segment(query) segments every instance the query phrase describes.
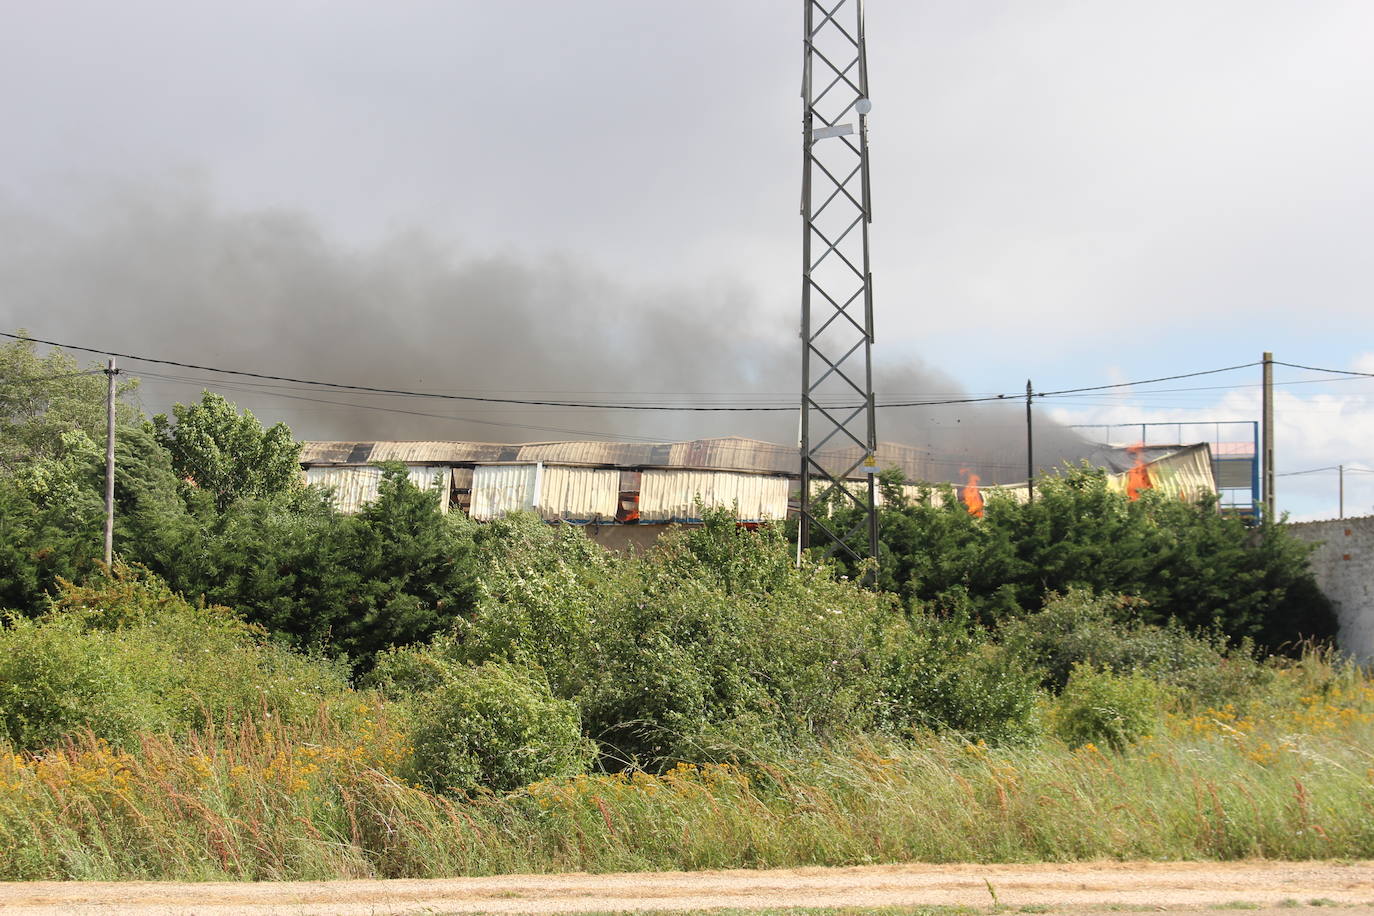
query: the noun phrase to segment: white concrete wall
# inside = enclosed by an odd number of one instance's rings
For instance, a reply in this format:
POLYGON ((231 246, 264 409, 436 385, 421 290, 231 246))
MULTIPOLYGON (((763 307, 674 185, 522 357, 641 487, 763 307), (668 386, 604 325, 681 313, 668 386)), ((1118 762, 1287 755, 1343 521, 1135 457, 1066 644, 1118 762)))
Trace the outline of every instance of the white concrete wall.
POLYGON ((1318 585, 1335 607, 1339 625, 1338 641, 1341 648, 1365 664, 1374 664, 1374 515, 1359 518, 1296 523, 1287 526, 1291 533, 1303 540, 1320 543, 1311 557, 1311 563, 1318 585))

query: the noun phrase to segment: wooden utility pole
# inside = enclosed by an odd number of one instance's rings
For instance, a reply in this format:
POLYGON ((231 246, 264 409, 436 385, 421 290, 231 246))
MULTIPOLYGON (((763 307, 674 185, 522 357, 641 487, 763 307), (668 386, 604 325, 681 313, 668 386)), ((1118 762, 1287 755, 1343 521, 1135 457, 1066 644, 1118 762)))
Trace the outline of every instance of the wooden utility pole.
POLYGON ((1026 385, 1026 431, 1027 453, 1027 481, 1028 503, 1034 503, 1034 472, 1032 406, 1033 389, 1031 380, 1028 379, 1026 385))
POLYGON ((1262 430, 1262 458, 1263 480, 1262 496, 1264 507, 1263 521, 1267 523, 1276 522, 1275 497, 1274 440, 1273 367, 1273 353, 1264 351, 1263 358, 1262 430))
POLYGON ((110 356, 106 373, 108 378, 107 393, 106 487, 105 494, 104 547, 103 555, 105 564, 108 569, 112 564, 114 504, 115 444, 116 390, 116 377, 118 373, 115 358, 110 356))

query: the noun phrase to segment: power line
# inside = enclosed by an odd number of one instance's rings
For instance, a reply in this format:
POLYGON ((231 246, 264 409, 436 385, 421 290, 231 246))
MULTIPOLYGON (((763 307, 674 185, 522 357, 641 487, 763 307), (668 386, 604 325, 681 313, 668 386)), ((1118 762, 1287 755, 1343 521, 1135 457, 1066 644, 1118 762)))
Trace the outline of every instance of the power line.
MULTIPOLYGON (((400 414, 483 425, 559 433, 579 436, 609 438, 604 434, 550 426, 512 423, 412 410, 398 407, 331 400, 281 392, 258 392, 253 389, 238 385, 221 383, 219 387, 251 393, 264 393, 274 397, 348 408, 400 414)), ((147 377, 164 380, 185 382, 199 385, 207 380, 164 375, 156 373, 143 373, 147 377)), ((617 440, 632 439, 654 444, 670 441, 651 437, 617 436, 617 440)))
POLYGON ((1348 376, 1370 377, 1374 379, 1374 373, 1361 372, 1352 370, 1343 370, 1309 366, 1277 361, 1273 361, 1273 364, 1310 371, 1315 371, 1348 376))
POLYGON ((1339 466, 1334 465, 1297 471, 1293 471, 1275 474, 1278 477, 1288 477, 1305 475, 1330 471, 1338 470, 1339 466))
MULTIPOLYGON (((226 369, 181 361, 150 357, 93 348, 1 331, 0 336, 83 352, 114 356, 122 359, 245 378, 374 394, 521 406, 533 406, 632 411, 697 412, 790 412, 797 409, 796 405, 679 405, 640 403, 634 404, 511 398, 408 390, 306 379, 244 370, 226 369)), ((1035 393, 1038 398, 1055 397, 1139 386, 1233 371, 1259 365, 1252 363, 1142 380, 1035 393)), ((973 397, 890 402, 876 406, 884 408, 928 407, 992 402, 1022 398, 1019 392, 973 397)), ((833 409, 853 408, 860 405, 833 405, 833 409)))
POLYGON ((1045 397, 1071 394, 1150 384, 1221 373, 1259 366, 1260 362, 1251 362, 1246 364, 1150 379, 1141 381, 1084 387, 1045 392, 1035 392, 1036 396, 1045 397))
POLYGON ((1347 464, 1345 465, 1335 465, 1281 473, 1275 476, 1283 477, 1298 476, 1323 472, 1340 470, 1343 468, 1345 473, 1374 473, 1374 469, 1360 467, 1347 464))

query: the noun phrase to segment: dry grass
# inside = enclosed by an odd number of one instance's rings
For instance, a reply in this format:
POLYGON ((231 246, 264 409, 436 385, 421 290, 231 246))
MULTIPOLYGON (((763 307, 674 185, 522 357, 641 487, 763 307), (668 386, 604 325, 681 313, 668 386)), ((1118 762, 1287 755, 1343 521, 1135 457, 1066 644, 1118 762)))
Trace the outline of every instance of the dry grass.
POLYGON ((508 795, 449 800, 415 789, 397 775, 409 749, 381 705, 359 701, 346 726, 324 712, 313 725, 284 728, 265 718, 182 742, 147 735, 138 749, 126 753, 85 738, 39 756, 0 753, 0 879, 311 879, 537 872, 833 865, 905 861, 1023 862, 1095 859, 1374 858, 1374 684, 1355 675, 1319 678, 1295 668, 1269 704, 1243 715, 1229 708, 1169 717, 1165 731, 1118 753, 1051 742, 1032 748, 996 748, 930 735, 903 742, 862 741, 797 759, 730 765, 681 765, 663 774, 592 775, 538 783, 508 795))

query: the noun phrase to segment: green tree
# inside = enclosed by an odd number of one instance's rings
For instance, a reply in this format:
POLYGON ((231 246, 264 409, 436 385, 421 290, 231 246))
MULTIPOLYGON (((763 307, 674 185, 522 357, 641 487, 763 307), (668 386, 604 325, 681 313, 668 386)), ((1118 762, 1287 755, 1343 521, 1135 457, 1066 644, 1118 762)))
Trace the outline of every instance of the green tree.
MULTIPOLYGON (((40 357, 32 340, 21 339, 0 347, 0 476, 14 473, 24 464, 33 460, 56 458, 64 450, 63 435, 80 432, 95 442, 104 442, 106 427, 106 404, 108 380, 99 364, 83 369, 75 359, 57 348, 40 357)), ((125 399, 137 388, 137 380, 129 379, 117 385, 117 424, 125 426, 141 420, 140 410, 125 399)))
MULTIPOLYGON (((63 433, 54 456, 29 459, 10 477, 0 478, 0 606, 28 614, 39 613, 56 578, 79 579, 92 571, 100 558, 104 510, 104 453, 82 431, 63 433)), ((174 567, 193 546, 196 527, 178 494, 178 482, 167 455, 148 431, 138 426, 120 428, 116 440, 114 541, 116 553, 136 561, 174 567)))
POLYGON ((300 490, 299 443, 293 440, 289 428, 280 422, 267 429, 247 410, 240 414, 235 405, 216 393, 205 391, 200 403, 188 406, 178 403, 173 408, 174 423, 163 413, 153 417, 153 426, 159 443, 169 451, 176 474, 213 496, 217 508, 223 510, 236 499, 247 497, 272 497, 300 490))
POLYGON ((194 512, 194 531, 170 539, 144 561, 180 592, 234 608, 247 619, 290 638, 295 644, 347 656, 358 670, 370 668, 374 654, 386 648, 420 642, 452 627, 472 607, 474 586, 473 523, 458 514, 443 515, 436 494, 420 490, 407 479, 403 465, 387 466, 377 499, 356 516, 337 514, 324 494, 312 489, 289 501, 262 498, 238 500, 221 513, 208 506, 194 512))
POLYGON ((1330 606, 1317 589, 1307 559, 1310 550, 1279 525, 1248 526, 1240 519, 1219 514, 1213 500, 1192 504, 1148 492, 1135 501, 1108 488, 1103 471, 1081 467, 1039 484, 1033 505, 990 496, 982 518, 971 517, 949 487, 908 503, 886 506, 879 526, 883 550, 880 586, 898 592, 910 606, 922 606, 992 624, 1041 609, 1048 595, 1082 588, 1097 594, 1123 594, 1140 600, 1141 620, 1154 625, 1174 621, 1190 628, 1218 629, 1233 639, 1249 638, 1272 651, 1303 638, 1333 637, 1336 623, 1330 606))

